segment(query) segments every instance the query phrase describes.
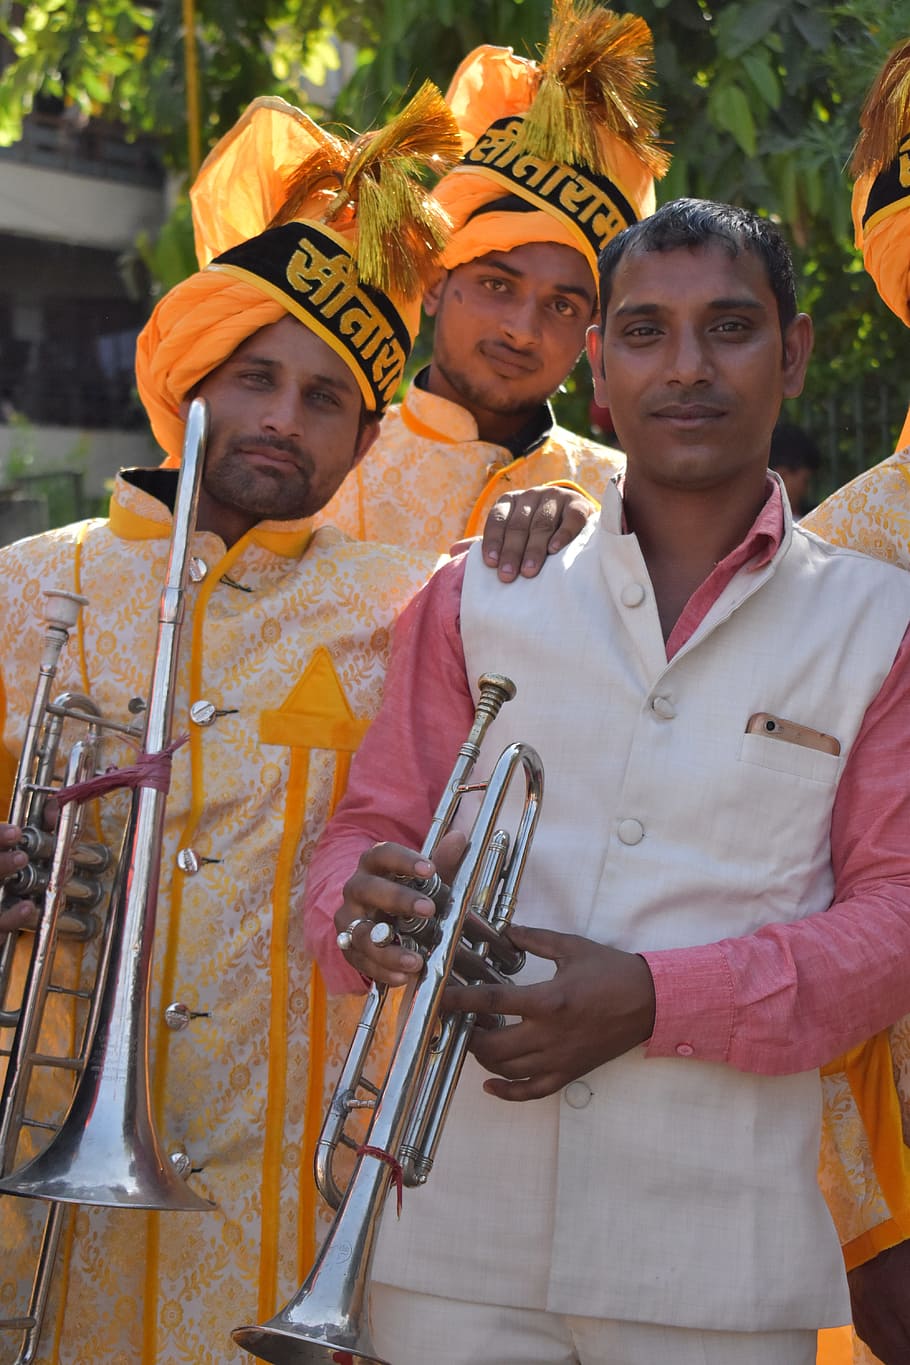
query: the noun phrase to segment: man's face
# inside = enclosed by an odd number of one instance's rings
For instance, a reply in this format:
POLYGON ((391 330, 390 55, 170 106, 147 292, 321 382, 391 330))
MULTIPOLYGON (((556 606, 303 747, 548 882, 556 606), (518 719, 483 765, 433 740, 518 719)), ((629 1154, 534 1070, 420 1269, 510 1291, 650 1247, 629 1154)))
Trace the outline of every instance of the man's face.
POLYGON ((434 390, 478 414, 527 415, 550 397, 571 371, 581 350, 596 300, 594 277, 583 255, 568 246, 551 243, 531 243, 506 252, 495 252, 454 268, 424 299, 425 312, 435 317, 433 360, 434 390))
POLYGON ((745 249, 733 258, 720 244, 655 252, 632 252, 621 259, 614 277, 604 329, 592 328, 587 339, 597 401, 608 405, 619 440, 627 455, 630 484, 706 490, 739 478, 754 479, 766 469, 772 432, 782 399, 800 393, 811 346, 811 322, 801 314, 782 335, 776 301, 760 257, 745 249))
POLYGON ((210 410, 210 428, 200 501, 199 526, 220 533, 230 543, 260 520, 292 520, 313 515, 323 507, 375 438, 379 423, 372 421, 361 427, 362 397, 351 370, 327 344, 290 315, 256 332, 198 386, 196 393, 207 400, 210 410))

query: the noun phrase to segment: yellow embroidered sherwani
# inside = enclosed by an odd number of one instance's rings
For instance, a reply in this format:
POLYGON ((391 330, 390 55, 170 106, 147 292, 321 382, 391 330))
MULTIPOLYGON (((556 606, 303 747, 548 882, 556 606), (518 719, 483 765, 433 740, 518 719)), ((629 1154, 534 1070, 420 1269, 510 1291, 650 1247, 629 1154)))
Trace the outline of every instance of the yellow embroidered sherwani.
MULTIPOLYGON (((321 1083, 307 1096, 308 1075, 322 1076, 321 1040, 328 1032, 328 1073, 346 1049, 361 1002, 330 1004, 329 1027, 310 1014, 325 998, 313 993, 296 914, 307 857, 345 780, 349 758, 378 707, 393 618, 433 568, 433 558, 354 543, 331 528, 272 522, 259 525, 228 551, 214 533, 195 534, 191 551, 207 567, 201 581, 189 584, 176 693, 174 733, 190 732, 190 742, 176 752, 167 809, 151 1008, 151 1073, 158 1127, 166 1151, 183 1144, 196 1168, 191 1185, 217 1205, 212 1212, 158 1214, 78 1208, 75 1235, 64 1247, 55 1287, 67 1300, 55 1344, 56 1303, 39 1360, 112 1365, 222 1365, 249 1359, 230 1339, 231 1327, 270 1315, 296 1290, 312 1259, 314 1195, 310 1146, 325 1109, 321 1083), (182 1031, 169 1032, 162 1011, 176 1000, 203 1014, 182 1031), (204 698, 225 713, 205 728, 189 722, 189 704, 204 698), (176 855, 189 847, 203 860, 195 875, 178 869, 176 855)), ((5 745, 16 751, 37 675, 42 587, 56 586, 83 592, 90 601, 61 661, 58 686, 88 691, 109 715, 126 720, 129 699, 147 694, 170 531, 170 514, 161 501, 120 478, 109 521, 91 521, 21 542, 0 552, 0 657, 6 697, 5 745)), ((10 1254, 41 1202, 4 1199, 0 1316, 24 1309, 10 1254)), ((100 803, 109 841, 113 815, 127 800, 121 793, 100 803)), ((114 743, 107 762, 130 762, 125 745, 114 743)), ((12 1360, 11 1337, 0 1334, 0 1361, 12 1360)))
MULTIPOLYGON (((821 1182, 844 1244, 848 1267, 866 1260, 876 1252, 910 1236, 910 1082, 910 1019, 904 1019, 886 1034, 851 1055, 847 1069, 833 1068, 824 1078, 827 1120, 823 1133, 821 1182)), ((800 523, 825 539, 910 569, 910 448, 901 450, 840 488, 800 523)), ((877 1358, 857 1339, 852 1358, 859 1365, 871 1365, 877 1358)), ((851 1355, 835 1356, 833 1344, 829 1355, 820 1350, 819 1365, 837 1365, 851 1355)))
POLYGON ((540 445, 517 458, 505 447, 480 440, 475 418, 463 407, 411 384, 401 404, 390 408, 383 419, 378 440, 317 519, 330 522, 356 538, 446 553, 461 537, 481 534, 487 514, 503 493, 559 481, 575 483, 597 499, 611 477, 625 465, 621 453, 555 426, 540 445))

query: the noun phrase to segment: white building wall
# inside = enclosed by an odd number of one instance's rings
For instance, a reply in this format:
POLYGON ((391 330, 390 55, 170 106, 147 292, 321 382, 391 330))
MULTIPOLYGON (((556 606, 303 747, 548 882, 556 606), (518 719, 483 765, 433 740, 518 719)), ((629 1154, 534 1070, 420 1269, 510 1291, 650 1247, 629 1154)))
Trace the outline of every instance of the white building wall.
POLYGON ((155 233, 164 221, 165 205, 163 191, 97 178, 91 178, 4 161, 0 161, 0 231, 80 245, 116 250, 131 247, 141 231, 155 233))

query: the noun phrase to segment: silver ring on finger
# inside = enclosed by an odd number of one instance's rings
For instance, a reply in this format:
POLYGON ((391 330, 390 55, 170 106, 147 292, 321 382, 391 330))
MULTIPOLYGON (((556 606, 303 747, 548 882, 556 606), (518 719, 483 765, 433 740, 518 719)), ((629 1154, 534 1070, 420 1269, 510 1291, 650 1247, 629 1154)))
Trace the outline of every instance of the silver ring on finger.
POLYGON ((360 925, 366 923, 372 924, 374 922, 368 917, 358 917, 351 921, 347 928, 339 932, 336 937, 336 941, 337 945, 342 952, 347 952, 352 947, 354 930, 360 925))

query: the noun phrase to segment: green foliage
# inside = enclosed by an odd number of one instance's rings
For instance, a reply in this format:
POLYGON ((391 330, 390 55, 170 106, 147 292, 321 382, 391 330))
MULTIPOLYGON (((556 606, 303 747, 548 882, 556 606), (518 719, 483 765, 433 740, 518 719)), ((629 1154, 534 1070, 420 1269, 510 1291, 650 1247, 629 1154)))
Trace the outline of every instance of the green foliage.
POLYGON ((31 470, 39 454, 37 440, 33 425, 27 417, 13 410, 4 419, 11 433, 6 452, 0 463, 0 485, 8 486, 31 470))
POLYGON ((0 88, 0 145, 9 145, 21 135, 22 118, 31 110, 37 94, 59 96, 88 115, 100 108, 115 112, 121 100, 132 101, 143 96, 145 81, 143 65, 148 49, 148 35, 152 25, 150 7, 130 0, 38 0, 20 7, 6 3, 0 10, 0 33, 10 44, 17 60, 4 70, 0 88))

